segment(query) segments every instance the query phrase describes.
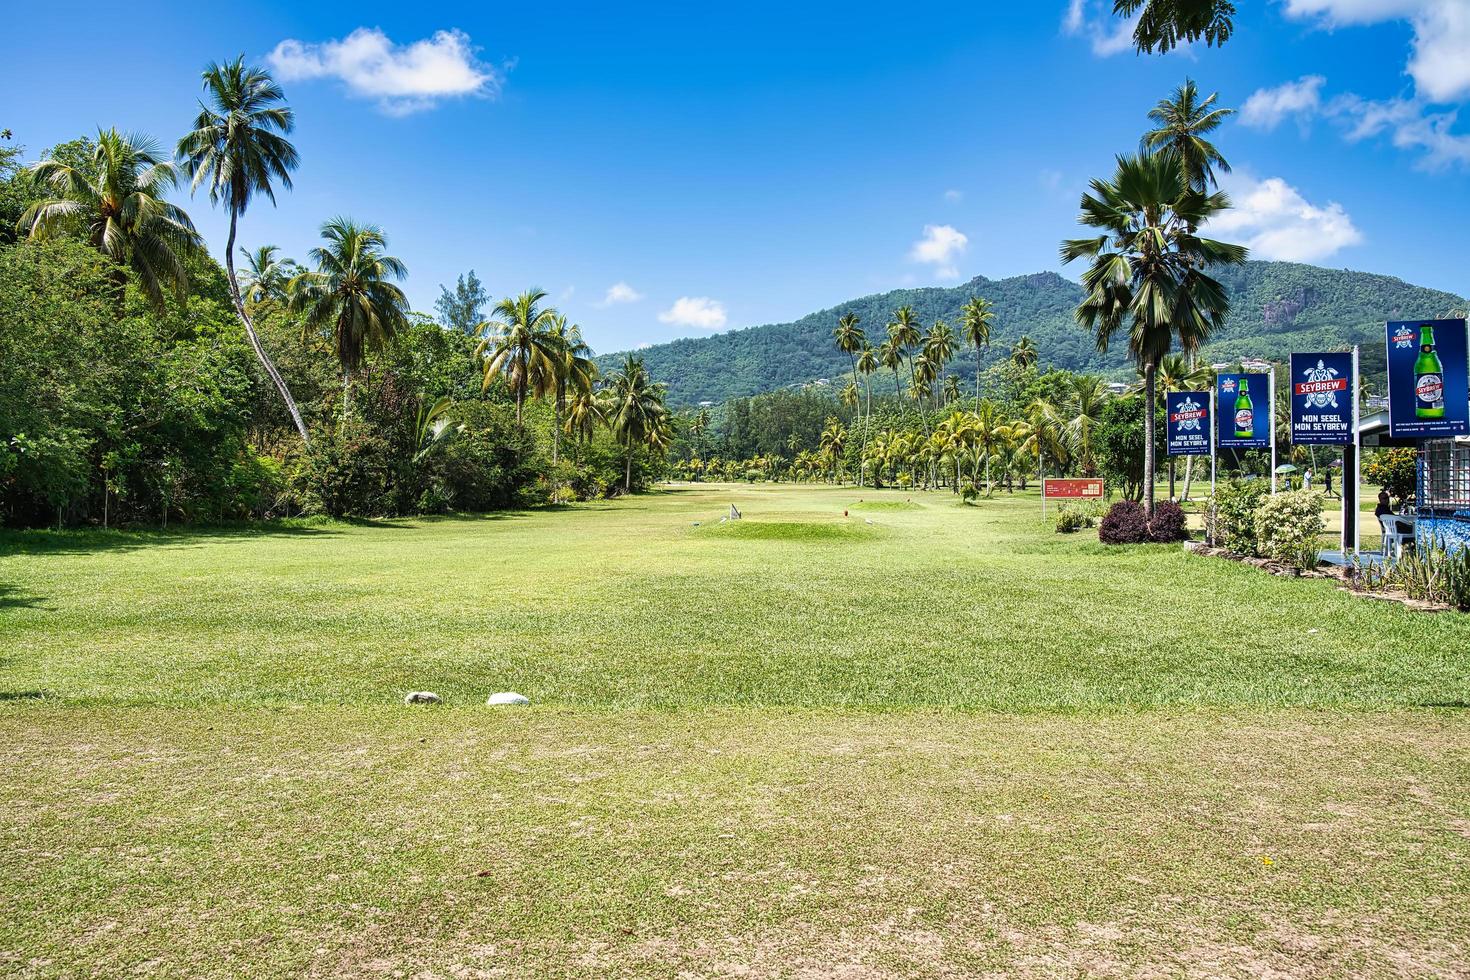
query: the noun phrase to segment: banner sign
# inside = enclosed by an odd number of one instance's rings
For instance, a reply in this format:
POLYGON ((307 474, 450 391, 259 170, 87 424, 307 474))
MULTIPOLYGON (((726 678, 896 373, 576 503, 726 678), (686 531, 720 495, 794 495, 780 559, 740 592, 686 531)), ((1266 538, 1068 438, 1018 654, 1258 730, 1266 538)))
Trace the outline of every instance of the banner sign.
POLYGON ((1388 322, 1386 329, 1390 437, 1395 438, 1437 438, 1470 433, 1470 387, 1467 383, 1467 353, 1466 322, 1463 318, 1388 322))
POLYGON ((1217 409, 1217 445, 1222 448, 1250 449, 1263 449, 1272 446, 1272 409, 1270 393, 1270 376, 1263 373, 1250 374, 1219 374, 1216 383, 1217 409))
POLYGON ((1099 478, 1070 479, 1046 478, 1043 482, 1043 496, 1047 498, 1090 499, 1101 499, 1104 494, 1104 481, 1099 478))
POLYGON ((1353 409, 1356 392, 1352 389, 1353 369, 1353 355, 1349 353, 1294 353, 1290 355, 1291 396, 1290 401, 1291 438, 1294 445, 1349 445, 1354 442, 1353 409))
POLYGON ((1211 451, 1211 435, 1209 413, 1210 396, 1208 391, 1202 392, 1185 391, 1166 393, 1167 423, 1167 454, 1174 456, 1208 456, 1211 451))

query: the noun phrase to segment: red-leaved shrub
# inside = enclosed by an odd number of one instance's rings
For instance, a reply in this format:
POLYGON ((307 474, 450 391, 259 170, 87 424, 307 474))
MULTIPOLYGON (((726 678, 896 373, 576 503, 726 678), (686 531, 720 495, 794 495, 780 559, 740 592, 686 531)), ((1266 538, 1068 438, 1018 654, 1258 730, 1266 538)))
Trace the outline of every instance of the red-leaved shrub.
POLYGON ((1148 539, 1153 542, 1168 543, 1187 540, 1189 536, 1186 524, 1186 516, 1181 506, 1173 501, 1163 501, 1155 505, 1153 516, 1148 525, 1148 539))
POLYGON ((1146 513, 1141 504, 1130 500, 1122 500, 1113 504, 1103 518, 1099 527, 1099 540, 1106 544, 1127 544, 1138 543, 1148 540, 1148 523, 1146 513))

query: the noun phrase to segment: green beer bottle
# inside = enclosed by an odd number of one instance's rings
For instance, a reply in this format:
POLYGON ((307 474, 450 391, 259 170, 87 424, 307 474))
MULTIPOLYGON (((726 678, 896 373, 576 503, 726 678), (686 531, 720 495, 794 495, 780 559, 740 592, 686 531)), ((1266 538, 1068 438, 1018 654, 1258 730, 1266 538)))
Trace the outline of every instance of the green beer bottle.
POLYGON ((1239 439, 1252 439, 1254 432, 1254 419, 1253 404, 1248 392, 1248 380, 1241 377, 1234 408, 1235 428, 1235 436, 1239 439))
POLYGON ((1432 325, 1424 324, 1420 332, 1420 351, 1414 366, 1416 397, 1416 417, 1423 419, 1443 419, 1445 414, 1444 383, 1442 363, 1436 351, 1432 325))

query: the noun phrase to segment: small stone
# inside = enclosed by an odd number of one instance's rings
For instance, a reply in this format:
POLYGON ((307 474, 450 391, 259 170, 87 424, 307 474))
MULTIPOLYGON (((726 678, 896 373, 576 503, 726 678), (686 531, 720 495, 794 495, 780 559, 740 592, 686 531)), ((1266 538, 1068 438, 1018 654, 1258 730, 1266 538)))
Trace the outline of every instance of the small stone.
POLYGON ((424 691, 412 692, 405 696, 404 701, 404 705, 427 704, 438 704, 442 702, 441 697, 434 692, 424 691))
POLYGON ((491 695, 486 702, 487 706, 518 705, 525 705, 530 703, 530 699, 516 692, 500 692, 491 695))

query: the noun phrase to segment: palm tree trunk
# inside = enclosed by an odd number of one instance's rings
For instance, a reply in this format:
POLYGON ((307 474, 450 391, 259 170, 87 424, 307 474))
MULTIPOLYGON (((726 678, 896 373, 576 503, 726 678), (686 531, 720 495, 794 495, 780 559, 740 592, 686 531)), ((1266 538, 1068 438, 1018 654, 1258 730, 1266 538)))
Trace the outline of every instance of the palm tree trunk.
POLYGON ((625 493, 631 493, 631 475, 632 453, 631 443, 628 448, 625 464, 625 493))
POLYGON ((1186 458, 1186 468, 1185 472, 1182 499, 1186 501, 1189 499, 1192 479, 1192 470, 1195 457, 1190 456, 1186 458))
POLYGON ((231 299, 236 312, 244 327, 249 342, 258 360, 272 381, 285 404, 304 445, 310 448, 310 438, 299 409, 285 381, 263 348, 250 317, 246 311, 238 286, 233 258, 236 238, 238 213, 232 209, 225 258, 231 299))
POLYGON ((1155 457, 1154 443, 1155 435, 1156 364, 1151 361, 1145 367, 1146 412, 1144 423, 1145 444, 1144 451, 1144 494, 1146 512, 1151 519, 1154 512, 1155 493, 1154 489, 1155 457))

